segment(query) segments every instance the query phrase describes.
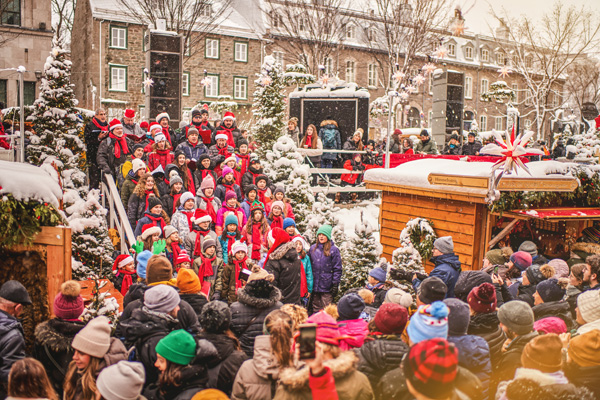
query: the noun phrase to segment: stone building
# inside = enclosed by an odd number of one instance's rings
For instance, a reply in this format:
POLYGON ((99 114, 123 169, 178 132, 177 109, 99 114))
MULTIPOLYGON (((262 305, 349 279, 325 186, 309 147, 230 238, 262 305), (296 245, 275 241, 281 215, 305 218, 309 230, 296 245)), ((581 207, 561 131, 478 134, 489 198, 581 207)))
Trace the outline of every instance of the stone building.
POLYGON ((2 8, 0 23, 0 47, 2 56, 0 58, 0 101, 8 107, 17 106, 19 94, 18 73, 13 70, 5 70, 23 66, 27 69, 24 75, 24 105, 31 105, 37 97, 39 89, 37 84, 42 75, 45 61, 49 54, 51 47, 53 34, 51 26, 51 0, 20 0, 7 2, 1 2, 2 8))

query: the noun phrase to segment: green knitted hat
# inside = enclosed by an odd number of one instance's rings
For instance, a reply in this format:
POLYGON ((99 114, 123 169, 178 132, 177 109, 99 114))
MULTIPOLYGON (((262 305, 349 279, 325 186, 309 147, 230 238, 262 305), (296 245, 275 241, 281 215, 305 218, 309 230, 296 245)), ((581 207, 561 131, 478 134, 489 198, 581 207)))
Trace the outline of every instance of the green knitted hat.
POLYGON ((328 239, 329 240, 331 240, 332 233, 332 229, 334 229, 329 225, 323 225, 318 229, 317 234, 317 235, 321 234, 325 235, 328 239))
POLYGON ((167 336, 160 340, 156 346, 156 353, 172 363, 183 365, 187 365, 192 361, 195 356, 196 350, 196 343, 192 335, 184 330, 182 329, 170 332, 167 336))

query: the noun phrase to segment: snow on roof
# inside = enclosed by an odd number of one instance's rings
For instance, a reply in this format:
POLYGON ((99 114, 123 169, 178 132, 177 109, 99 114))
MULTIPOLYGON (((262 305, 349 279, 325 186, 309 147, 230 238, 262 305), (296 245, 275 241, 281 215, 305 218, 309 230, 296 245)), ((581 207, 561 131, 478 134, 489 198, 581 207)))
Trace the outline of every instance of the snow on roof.
POLYGON ((50 175, 40 168, 29 164, 3 161, 0 161, 0 170, 3 172, 0 175, 0 194, 12 194, 15 199, 23 201, 35 200, 41 202, 47 202, 58 208, 59 202, 63 194, 59 185, 50 175))
POLYGON ((318 87, 314 85, 306 85, 305 88, 310 90, 303 90, 291 92, 289 96, 291 98, 369 98, 371 94, 367 91, 358 89, 358 86, 354 83, 349 83, 344 87, 339 89, 329 86, 325 88, 318 87))

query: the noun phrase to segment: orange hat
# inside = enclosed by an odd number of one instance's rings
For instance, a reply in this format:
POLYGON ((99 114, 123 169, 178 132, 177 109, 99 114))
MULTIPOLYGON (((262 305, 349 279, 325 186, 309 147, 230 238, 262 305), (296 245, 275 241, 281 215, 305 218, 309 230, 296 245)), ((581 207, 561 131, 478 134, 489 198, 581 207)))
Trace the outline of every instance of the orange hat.
POLYGON ((182 294, 195 293, 199 293, 202 288, 200 281, 197 275, 193 270, 185 268, 181 268, 178 273, 177 278, 177 286, 182 294))

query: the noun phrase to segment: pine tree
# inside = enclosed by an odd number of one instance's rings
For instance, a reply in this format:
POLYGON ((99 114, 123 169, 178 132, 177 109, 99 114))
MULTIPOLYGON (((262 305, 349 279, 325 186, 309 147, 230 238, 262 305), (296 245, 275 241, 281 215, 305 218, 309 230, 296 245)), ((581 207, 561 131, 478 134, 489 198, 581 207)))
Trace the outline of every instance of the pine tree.
POLYGON ((313 203, 312 210, 306 217, 306 229, 304 235, 310 243, 316 243, 317 230, 323 225, 327 224, 332 226, 332 241, 342 250, 343 245, 347 242, 347 238, 344 232, 340 227, 339 219, 336 215, 339 209, 332 200, 326 197, 323 193, 319 193, 315 202, 313 203))
POLYGON ((90 304, 85 308, 81 318, 82 321, 87 323, 92 319, 101 316, 107 317, 113 325, 116 324, 119 314, 119 305, 115 297, 109 296, 108 292, 101 293, 101 290, 107 282, 101 283, 98 277, 92 277, 91 279, 94 283, 94 287, 92 290, 92 299, 90 304))
POLYGON ((369 223, 364 217, 362 210, 360 222, 355 225, 355 235, 350 242, 346 254, 348 262, 343 272, 339 292, 344 293, 348 290, 353 288, 365 286, 369 271, 377 266, 382 249, 381 245, 377 241, 373 233, 373 229, 369 223))
POLYGON ((282 185, 285 191, 286 197, 290 199, 294 211, 297 228, 301 232, 306 229, 306 217, 311 211, 312 205, 315 200, 310 190, 310 174, 309 167, 303 163, 303 156, 299 153, 293 140, 285 134, 277 140, 272 149, 266 153, 267 162, 265 166, 265 172, 275 185, 282 185))

